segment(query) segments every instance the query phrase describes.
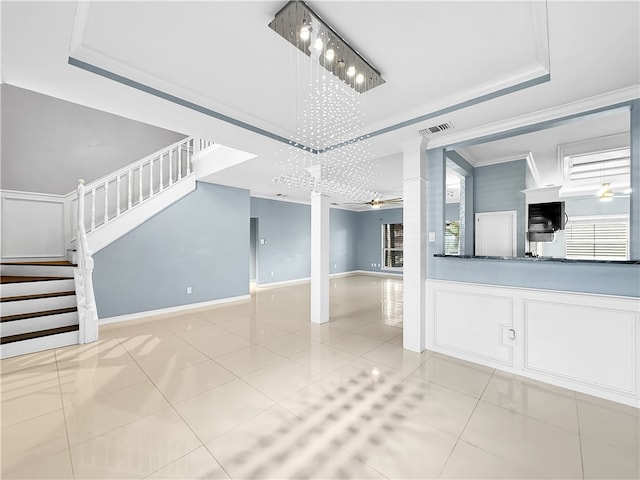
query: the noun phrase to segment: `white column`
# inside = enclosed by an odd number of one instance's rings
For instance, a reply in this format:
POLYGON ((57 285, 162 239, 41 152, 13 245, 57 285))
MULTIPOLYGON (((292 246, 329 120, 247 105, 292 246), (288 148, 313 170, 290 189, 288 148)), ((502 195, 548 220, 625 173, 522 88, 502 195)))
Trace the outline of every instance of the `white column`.
POLYGON ((312 192, 311 197, 311 317, 311 322, 321 324, 329 321, 329 291, 330 287, 329 278, 329 197, 320 193, 312 192))
POLYGON ((427 246, 426 161, 426 140, 422 138, 417 138, 401 145, 403 153, 403 225, 404 239, 403 252, 404 256, 403 271, 403 348, 420 353, 425 348, 426 312, 426 276, 427 246))

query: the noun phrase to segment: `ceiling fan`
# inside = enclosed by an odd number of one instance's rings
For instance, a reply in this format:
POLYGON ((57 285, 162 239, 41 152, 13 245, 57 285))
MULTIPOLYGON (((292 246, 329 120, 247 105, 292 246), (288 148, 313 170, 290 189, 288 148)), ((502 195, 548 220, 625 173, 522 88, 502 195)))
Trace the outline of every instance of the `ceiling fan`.
POLYGON ((339 204, 334 205, 355 206, 362 206, 367 205, 374 209, 380 208, 381 206, 391 204, 401 204, 404 199, 400 198, 385 199, 376 198, 366 202, 345 203, 339 204))

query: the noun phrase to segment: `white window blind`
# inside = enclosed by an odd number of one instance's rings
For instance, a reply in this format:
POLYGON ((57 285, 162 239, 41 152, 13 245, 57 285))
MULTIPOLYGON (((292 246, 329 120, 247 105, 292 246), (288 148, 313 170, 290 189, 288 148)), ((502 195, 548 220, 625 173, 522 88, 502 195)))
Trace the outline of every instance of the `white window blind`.
POLYGON ((383 268, 390 269, 401 269, 403 266, 403 224, 383 224, 383 268))
POLYGON ((460 255, 460 221, 446 221, 445 234, 445 255, 460 255))
POLYGON ((578 219, 570 219, 565 230, 566 240, 566 257, 576 259, 623 260, 628 259, 628 217, 609 216, 578 219))

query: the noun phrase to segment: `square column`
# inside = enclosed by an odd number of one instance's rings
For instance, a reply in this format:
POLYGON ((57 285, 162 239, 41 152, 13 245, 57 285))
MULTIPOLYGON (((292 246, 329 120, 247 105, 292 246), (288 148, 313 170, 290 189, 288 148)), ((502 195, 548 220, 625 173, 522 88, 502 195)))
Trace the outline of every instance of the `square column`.
POLYGON ((403 223, 404 239, 403 252, 404 256, 403 269, 403 348, 420 353, 425 349, 426 313, 427 213, 426 145, 427 141, 421 137, 401 145, 403 153, 403 223))
POLYGON ((330 242, 329 231, 329 221, 330 207, 329 196, 312 191, 311 196, 311 313, 310 318, 313 323, 321 324, 329 321, 329 293, 330 289, 329 274, 329 246, 330 242))

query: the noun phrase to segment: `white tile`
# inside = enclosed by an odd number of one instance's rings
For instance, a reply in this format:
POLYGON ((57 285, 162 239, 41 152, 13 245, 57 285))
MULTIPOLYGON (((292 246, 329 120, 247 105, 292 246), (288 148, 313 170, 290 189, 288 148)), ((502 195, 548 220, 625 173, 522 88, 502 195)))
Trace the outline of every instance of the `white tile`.
POLYGON ((35 480, 44 479, 68 479, 73 478, 71 460, 71 456, 69 450, 65 450, 58 453, 47 455, 29 455, 20 459, 19 461, 11 461, 6 465, 3 461, 1 477, 5 479, 31 479, 35 480), (13 465, 9 471, 4 469, 9 465, 13 465))
POLYGON ((64 417, 62 410, 55 411, 1 429, 1 460, 3 472, 8 471, 24 469, 28 462, 34 462, 38 459, 62 452, 69 448, 64 417))
POLYGON ((640 453, 636 450, 635 452, 625 451, 595 440, 588 438, 582 437, 581 440, 584 474, 585 479, 640 479, 640 453))
POLYGON ((161 351, 157 353, 139 357, 135 360, 138 364, 152 380, 169 372, 177 371, 189 366, 209 360, 209 358, 197 349, 189 345, 186 345, 175 349, 161 351))
POLYGON ((233 374, 212 360, 206 361, 189 366, 177 371, 172 371, 154 378, 153 382, 158 389, 166 398, 170 403, 176 403, 192 397, 230 381, 236 378, 233 374))
POLYGON ((78 445, 71 448, 74 473, 77 478, 142 478, 168 465, 199 447, 201 443, 198 439, 172 408, 166 408, 78 445))
POLYGON ((321 374, 326 374, 336 370, 358 359, 358 357, 338 348, 334 348, 326 344, 314 344, 308 349, 291 356, 290 359, 312 370, 321 374))
POLYGON ((439 478, 448 479, 503 479, 507 480, 516 479, 531 479, 544 478, 544 475, 526 466, 518 464, 510 459, 494 455, 464 441, 459 441, 447 462, 439 478))
POLYGON ((231 430, 205 445, 208 448, 232 478, 289 478, 313 457, 313 452, 309 452, 309 427, 296 417, 278 405, 276 405, 241 423, 231 430))
POLYGON ((578 435, 568 431, 488 403, 480 401, 461 437, 465 441, 497 456, 508 458, 517 463, 539 471, 545 476, 557 478, 580 478, 582 474, 580 447, 578 435))
POLYGON ((244 381, 266 395, 274 401, 278 401, 295 392, 309 385, 320 378, 320 374, 308 367, 303 366, 289 359, 283 359, 273 364, 251 373, 243 377, 244 381))
POLYGON ((70 444, 73 446, 157 411, 166 408, 169 404, 151 382, 147 381, 127 387, 102 395, 86 399, 79 399, 65 404, 65 415, 70 444))
POLYGON ((578 434, 578 426, 577 411, 575 395, 570 391, 549 386, 517 376, 496 372, 489 382, 482 396, 483 400, 493 404, 565 429, 578 434))
POLYGON ((363 355, 381 345, 384 342, 367 337, 347 332, 343 335, 328 341, 327 345, 337 348, 354 355, 363 355))
POLYGON ((203 446, 191 452, 145 478, 154 480, 169 479, 181 480, 186 479, 228 479, 228 476, 217 461, 213 457, 207 449, 203 446))
POLYGON ((251 345, 251 346, 217 357, 216 362, 237 376, 242 376, 272 364, 284 358, 284 357, 258 345, 251 345))
POLYGON ((175 408, 202 441, 207 442, 217 437, 264 410, 272 406, 274 402, 242 380, 237 379, 175 404, 175 408))
POLYGON ((466 362, 442 355, 436 354, 431 357, 423 364, 419 368, 414 375, 426 381, 439 384, 465 394, 479 398, 492 375, 493 370, 488 368, 466 362))

